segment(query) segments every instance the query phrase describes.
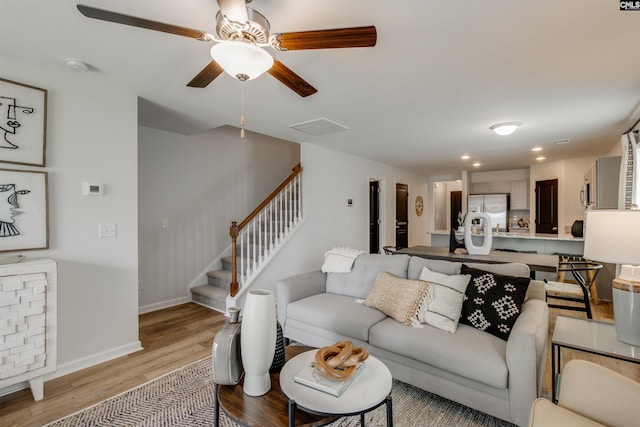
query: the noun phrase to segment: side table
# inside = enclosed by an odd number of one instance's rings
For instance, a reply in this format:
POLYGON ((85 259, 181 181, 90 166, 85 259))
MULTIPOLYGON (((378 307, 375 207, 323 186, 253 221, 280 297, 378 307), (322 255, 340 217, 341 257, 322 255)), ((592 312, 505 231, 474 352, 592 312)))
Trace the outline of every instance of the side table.
POLYGON ((280 383, 282 391, 289 400, 289 426, 293 427, 296 422, 296 410, 300 409, 306 412, 323 416, 333 416, 338 417, 360 415, 360 425, 365 426, 364 414, 386 403, 387 427, 393 427, 391 390, 392 386, 392 377, 390 372, 384 364, 373 356, 367 357, 363 371, 358 375, 341 396, 337 397, 298 383, 294 381, 294 376, 313 361, 317 350, 310 350, 295 357, 286 363, 280 374, 280 383))
POLYGON ((604 322, 587 319, 558 316, 556 321, 552 339, 552 352, 551 356, 552 366, 552 401, 556 404, 561 371, 561 348, 566 348, 635 363, 640 363, 640 346, 635 346, 619 341, 616 337, 615 327, 613 323, 604 322))
MULTIPOLYGON (((242 387, 243 381, 236 385, 214 385, 215 403, 214 423, 215 427, 219 426, 220 408, 230 418, 238 424, 251 427, 266 426, 282 426, 287 425, 289 417, 288 408, 288 400, 284 396, 280 387, 280 373, 271 374, 271 388, 266 395, 254 397, 245 395, 242 387)), ((296 418, 296 427, 314 427, 328 424, 336 419, 336 417, 326 416, 320 416, 299 411, 296 418)), ((289 360, 298 354, 308 351, 311 347, 299 346, 286 346, 285 351, 285 359, 289 360)))

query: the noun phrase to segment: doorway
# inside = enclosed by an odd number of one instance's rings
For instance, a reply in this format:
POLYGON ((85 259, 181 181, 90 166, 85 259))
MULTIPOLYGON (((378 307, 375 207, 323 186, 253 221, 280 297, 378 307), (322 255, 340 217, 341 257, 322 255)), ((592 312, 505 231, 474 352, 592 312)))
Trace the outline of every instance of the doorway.
POLYGON ((369 253, 380 253, 380 222, 381 224, 380 215, 380 185, 379 181, 369 181, 369 238, 370 244, 369 249, 369 253))
POLYGON ((462 191, 451 191, 450 208, 450 229, 456 229, 458 224, 458 213, 462 211, 462 191))
POLYGON ((408 247, 408 195, 409 197, 408 189, 408 185, 396 183, 396 249, 404 248, 408 247))
POLYGON ((536 207, 535 233, 558 234, 558 179, 536 181, 536 207))

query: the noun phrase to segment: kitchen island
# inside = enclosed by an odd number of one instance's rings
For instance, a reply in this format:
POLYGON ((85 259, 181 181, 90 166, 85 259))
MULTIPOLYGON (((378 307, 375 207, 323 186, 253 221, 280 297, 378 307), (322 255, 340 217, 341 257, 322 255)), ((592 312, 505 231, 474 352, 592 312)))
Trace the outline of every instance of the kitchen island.
MULTIPOLYGON (((539 254, 551 255, 556 254, 566 254, 582 256, 584 248, 584 239, 581 237, 575 237, 570 234, 542 234, 531 231, 505 232, 494 232, 492 234, 492 249, 499 249, 520 252, 535 252, 539 254)), ((436 247, 449 247, 449 231, 437 231, 429 234, 431 234, 431 246, 436 247)), ((474 240, 474 244, 480 244, 483 235, 473 236, 474 240)), ((458 239, 463 240, 463 233, 457 234, 458 239)))
MULTIPOLYGON (((502 232, 492 234, 492 250, 502 250, 520 252, 533 252, 544 255, 564 254, 582 257, 584 249, 584 237, 575 237, 567 233, 562 233, 557 235, 549 234, 537 234, 532 231, 502 232)), ((615 276, 615 265, 604 263, 596 281, 599 299, 608 301, 612 299, 611 282, 615 276)), ((432 247, 449 248, 449 231, 439 231, 430 233, 432 247)), ((542 279, 555 280, 557 276, 553 273, 538 271, 535 278, 542 279)), ((480 245, 483 236, 479 235, 473 237, 475 245, 480 245)), ((459 233, 456 238, 463 240, 463 234, 459 233)))
POLYGON ((493 264, 500 263, 523 263, 528 265, 531 271, 533 279, 535 272, 545 272, 556 273, 558 266, 558 255, 547 255, 497 251, 493 250, 487 255, 472 255, 465 253, 450 253, 448 248, 439 247, 417 246, 398 250, 397 249, 396 254, 406 254, 430 259, 443 260, 458 262, 485 263, 493 264))

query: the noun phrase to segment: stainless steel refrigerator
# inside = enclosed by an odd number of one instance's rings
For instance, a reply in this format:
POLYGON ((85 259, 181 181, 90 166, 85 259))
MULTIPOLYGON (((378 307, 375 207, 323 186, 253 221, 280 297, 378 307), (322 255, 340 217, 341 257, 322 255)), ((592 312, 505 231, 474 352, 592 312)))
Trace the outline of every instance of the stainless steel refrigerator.
POLYGON ((494 231, 498 225, 500 231, 508 231, 508 215, 510 207, 510 194, 472 194, 468 196, 468 212, 483 212, 489 215, 491 223, 491 227, 494 231))

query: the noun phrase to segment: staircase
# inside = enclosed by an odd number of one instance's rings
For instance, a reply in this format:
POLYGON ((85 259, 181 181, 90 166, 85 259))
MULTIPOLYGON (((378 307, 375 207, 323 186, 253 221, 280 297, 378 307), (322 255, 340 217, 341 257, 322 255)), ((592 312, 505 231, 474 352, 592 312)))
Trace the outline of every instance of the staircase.
POLYGON ((229 255, 221 258, 221 269, 207 272, 207 284, 191 287, 192 301, 225 313, 228 307, 236 304, 250 288, 251 283, 290 237, 302 222, 301 185, 301 167, 298 163, 293 169, 293 173, 242 222, 232 222, 230 233, 232 242, 229 255))

